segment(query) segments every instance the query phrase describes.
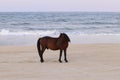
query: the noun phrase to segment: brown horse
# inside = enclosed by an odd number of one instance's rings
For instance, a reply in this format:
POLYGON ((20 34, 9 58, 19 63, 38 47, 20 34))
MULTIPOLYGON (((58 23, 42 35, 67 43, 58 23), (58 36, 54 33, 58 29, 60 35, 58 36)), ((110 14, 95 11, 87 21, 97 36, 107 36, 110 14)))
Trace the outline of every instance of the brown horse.
POLYGON ((43 54, 46 48, 47 49, 56 50, 60 50, 59 61, 59 62, 63 62, 61 60, 62 55, 62 51, 64 51, 64 58, 65 62, 68 62, 66 55, 66 51, 69 44, 67 43, 70 42, 70 38, 64 33, 61 33, 59 37, 58 38, 48 37, 50 36, 43 37, 38 39, 37 43, 37 47, 39 55, 41 59, 41 62, 44 62, 43 55, 43 54))

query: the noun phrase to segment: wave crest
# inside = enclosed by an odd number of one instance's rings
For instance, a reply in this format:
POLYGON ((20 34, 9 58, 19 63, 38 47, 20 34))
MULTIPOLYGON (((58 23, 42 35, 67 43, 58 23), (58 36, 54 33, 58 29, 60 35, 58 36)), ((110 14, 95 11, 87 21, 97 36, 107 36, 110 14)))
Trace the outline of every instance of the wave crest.
POLYGON ((41 31, 43 30, 39 31, 38 30, 34 31, 11 31, 6 29, 2 29, 1 31, 0 29, 0 35, 54 35, 60 32, 55 30, 51 30, 41 31))

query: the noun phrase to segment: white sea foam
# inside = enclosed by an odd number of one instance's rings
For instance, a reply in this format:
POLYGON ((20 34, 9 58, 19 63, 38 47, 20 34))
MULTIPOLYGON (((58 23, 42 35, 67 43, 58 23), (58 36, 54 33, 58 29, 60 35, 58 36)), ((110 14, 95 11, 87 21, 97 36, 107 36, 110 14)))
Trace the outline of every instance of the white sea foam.
MULTIPOLYGON (((21 30, 17 31, 12 31, 5 29, 1 29, 0 31, 0 35, 10 35, 15 36, 13 35, 18 36, 27 35, 25 36, 29 35, 27 36, 32 35, 34 35, 39 36, 37 35, 44 36, 55 36, 60 34, 61 33, 63 32, 56 30, 33 30, 29 31, 31 30, 27 31, 19 31, 21 30)), ((116 35, 120 35, 120 34, 111 34, 113 33, 109 34, 102 33, 96 34, 92 34, 84 33, 77 31, 75 32, 66 32, 68 35, 73 36, 84 36, 88 35, 86 36, 92 35, 96 36, 101 35, 112 35, 112 36, 116 35)))
POLYGON ((0 35, 39 35, 43 36, 48 35, 55 35, 59 33, 59 32, 55 30, 50 30, 52 31, 48 30, 44 31, 41 30, 37 31, 39 30, 35 31, 11 31, 6 29, 2 29, 1 31, 0 29, 0 35))

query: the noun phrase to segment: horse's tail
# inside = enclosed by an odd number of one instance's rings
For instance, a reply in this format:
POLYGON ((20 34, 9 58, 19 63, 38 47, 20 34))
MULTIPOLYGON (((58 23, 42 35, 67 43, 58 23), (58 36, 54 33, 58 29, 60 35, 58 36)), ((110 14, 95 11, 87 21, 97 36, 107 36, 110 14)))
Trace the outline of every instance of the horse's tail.
POLYGON ((40 38, 39 38, 37 42, 37 46, 39 57, 41 58, 41 62, 44 62, 42 54, 43 54, 41 49, 40 38))
POLYGON ((40 43, 40 37, 37 42, 37 51, 38 49, 39 56, 41 56, 41 52, 40 43))

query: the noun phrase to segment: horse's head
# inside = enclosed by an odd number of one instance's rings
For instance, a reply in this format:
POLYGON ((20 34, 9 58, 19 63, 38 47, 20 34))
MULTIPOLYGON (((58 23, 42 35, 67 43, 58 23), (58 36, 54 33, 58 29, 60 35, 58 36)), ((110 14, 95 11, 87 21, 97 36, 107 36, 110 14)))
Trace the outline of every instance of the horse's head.
POLYGON ((62 38, 69 42, 70 42, 70 39, 67 34, 63 33, 61 33, 60 36, 60 38, 62 38))

